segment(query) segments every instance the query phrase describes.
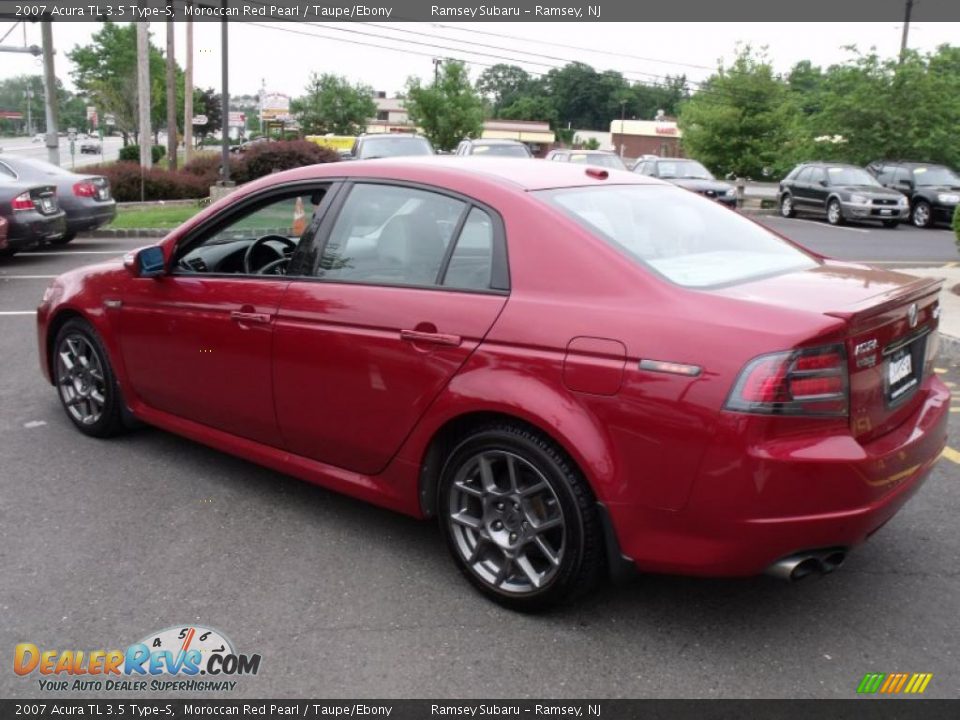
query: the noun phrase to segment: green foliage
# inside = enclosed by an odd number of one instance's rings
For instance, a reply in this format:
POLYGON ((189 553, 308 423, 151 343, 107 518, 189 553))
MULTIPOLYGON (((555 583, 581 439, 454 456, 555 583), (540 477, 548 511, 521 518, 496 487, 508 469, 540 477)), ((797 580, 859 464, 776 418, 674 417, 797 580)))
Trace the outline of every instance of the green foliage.
MULTIPOLYGON (((121 148, 118 157, 119 161, 128 162, 134 162, 139 164, 140 160, 140 145, 132 144, 121 148)), ((151 156, 153 164, 157 164, 167 151, 163 145, 151 145, 151 156)))
POLYGON ((482 131, 483 119, 483 102, 470 82, 464 63, 447 59, 443 64, 437 84, 423 86, 419 78, 408 79, 405 106, 411 121, 423 128, 424 133, 436 148, 450 151, 461 139, 479 136, 482 131))
MULTIPOLYGON (((0 120, 0 134, 14 134, 26 131, 26 125, 28 102, 34 132, 46 132, 45 99, 42 76, 38 75, 24 75, 0 80, 0 109, 23 112, 24 120, 0 120), (31 95, 28 99, 28 89, 31 95)), ((88 103, 85 97, 67 91, 58 79, 57 84, 57 95, 59 111, 59 130, 74 126, 78 131, 85 132, 89 129, 86 119, 86 107, 88 103)))
POLYGON ((364 131, 368 119, 376 115, 376 105, 372 97, 374 89, 362 84, 352 84, 344 77, 328 73, 320 75, 312 73, 305 89, 305 95, 292 101, 291 108, 292 114, 297 117, 304 132, 308 134, 322 134, 355 135, 364 131))
MULTIPOLYGON (((496 118, 509 116, 501 114, 505 108, 522 99, 528 99, 535 97, 536 83, 527 71, 517 66, 500 63, 488 68, 482 72, 476 83, 476 89, 490 104, 492 117, 496 118)), ((512 118, 516 119, 529 119, 527 118, 512 118)))
POLYGON ((222 122, 222 104, 220 95, 211 88, 194 90, 194 97, 193 110, 196 115, 207 115, 207 124, 194 126, 194 135, 198 140, 198 144, 207 144, 208 136, 221 128, 222 122))
POLYGON ((955 233, 956 237, 956 241, 959 249, 960 247, 960 205, 958 205, 954 212, 953 223, 953 229, 955 233))
POLYGON ((598 150, 600 147, 600 143, 598 139, 594 137, 590 137, 586 142, 583 147, 588 150, 598 150))

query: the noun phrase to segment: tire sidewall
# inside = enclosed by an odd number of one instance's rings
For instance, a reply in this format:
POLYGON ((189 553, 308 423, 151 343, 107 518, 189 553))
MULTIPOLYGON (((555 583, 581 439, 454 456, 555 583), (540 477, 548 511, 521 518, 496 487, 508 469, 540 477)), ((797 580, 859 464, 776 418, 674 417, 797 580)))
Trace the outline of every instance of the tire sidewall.
POLYGON ((842 207, 837 199, 835 198, 828 201, 827 208, 827 220, 829 224, 836 226, 840 225, 844 222, 842 207), (835 205, 837 208, 836 220, 831 219, 831 208, 835 205))
POLYGON ((932 219, 931 215, 932 209, 931 205, 925 201, 922 200, 917 202, 914 208, 911 219, 914 226, 923 229, 930 227, 932 219), (927 220, 925 224, 921 224, 916 221, 917 214, 917 210, 922 207, 925 208, 927 220))
POLYGON ((538 609, 563 599, 572 590, 571 583, 578 575, 584 559, 585 536, 582 513, 567 479, 566 472, 575 472, 568 466, 566 470, 547 452, 520 432, 514 434, 504 429, 486 429, 470 436, 460 442, 450 454, 442 470, 438 486, 437 511, 445 541, 460 571, 482 592, 496 601, 516 609, 538 609), (522 595, 504 592, 487 584, 468 567, 456 547, 448 519, 449 500, 453 480, 464 464, 478 453, 490 450, 500 450, 513 453, 532 463, 547 479, 560 504, 566 527, 564 555, 558 572, 544 588, 522 595))
POLYGON ((97 333, 85 320, 71 319, 64 324, 58 332, 53 345, 52 374, 58 398, 69 420, 82 432, 93 437, 106 437, 115 433, 118 427, 122 404, 116 378, 108 355, 97 333), (93 424, 87 425, 77 420, 65 406, 60 390, 59 362, 56 356, 64 339, 72 335, 81 335, 90 343, 97 355, 103 369, 105 391, 107 395, 100 418, 93 424))
POLYGON ((795 214, 795 208, 792 197, 789 193, 785 193, 781 198, 780 205, 780 213, 783 218, 792 218, 795 214), (787 205, 789 202, 789 210, 787 205))

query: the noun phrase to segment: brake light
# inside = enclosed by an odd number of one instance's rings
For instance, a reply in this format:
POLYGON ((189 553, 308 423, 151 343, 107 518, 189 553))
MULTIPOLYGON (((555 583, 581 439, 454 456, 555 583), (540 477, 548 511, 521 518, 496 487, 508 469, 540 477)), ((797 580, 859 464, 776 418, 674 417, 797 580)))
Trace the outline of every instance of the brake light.
POLYGON ((73 185, 73 194, 78 197, 94 197, 97 192, 97 187, 92 182, 86 181, 82 181, 73 185))
POLYGON ((11 203, 13 210, 33 210, 35 206, 34 202, 30 195, 29 190, 15 197, 11 203))
POLYGON ((832 345, 761 356, 750 361, 741 372, 725 405, 728 410, 765 414, 845 416, 849 413, 848 392, 849 378, 845 351, 842 345, 832 345))

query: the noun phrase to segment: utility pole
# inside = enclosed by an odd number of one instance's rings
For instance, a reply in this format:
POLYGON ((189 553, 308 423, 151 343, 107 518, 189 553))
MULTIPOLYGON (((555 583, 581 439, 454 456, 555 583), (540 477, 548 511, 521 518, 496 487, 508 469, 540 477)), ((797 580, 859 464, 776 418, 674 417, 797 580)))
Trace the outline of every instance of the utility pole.
MULTIPOLYGON (((193 136, 192 122, 193 114, 193 32, 192 21, 188 15, 186 30, 186 48, 185 81, 184 126, 185 164, 189 162, 192 154, 193 136)), ((187 0, 188 7, 191 0, 187 0)))
POLYGON ((434 85, 437 86, 439 79, 439 71, 442 60, 439 58, 433 58, 434 70, 434 85))
MULTIPOLYGON (((25 93, 27 101, 27 134, 31 136, 34 135, 32 119, 32 109, 33 91, 31 86, 29 83, 25 93)), ((32 78, 27 82, 32 84, 32 78)))
POLYGON ((905 11, 905 15, 902 34, 900 54, 900 61, 903 61, 908 45, 908 41, 909 29, 914 0, 906 0, 905 11))
MULTIPOLYGON (((222 166, 221 184, 225 186, 229 184, 230 177, 229 162, 229 97, 228 74, 228 26, 226 12, 221 22, 222 81, 221 101, 222 105, 222 140, 221 144, 222 166)), ((225 11, 227 5, 227 0, 222 0, 222 5, 225 11)))
POLYGON ((169 170, 177 170, 178 128, 177 123, 175 55, 175 26, 172 14, 173 4, 171 0, 167 0, 167 9, 171 14, 167 21, 166 32, 166 70, 167 130, 167 146, 168 166, 169 170))
POLYGON ((137 63, 139 126, 140 165, 143 170, 152 167, 151 135, 150 82, 149 59, 149 39, 147 22, 136 22, 137 40, 137 63))
POLYGON ((43 59, 46 129, 45 143, 48 151, 48 159, 50 163, 59 166, 60 162, 58 127, 58 117, 57 90, 53 53, 52 23, 49 19, 41 21, 42 49, 43 59))

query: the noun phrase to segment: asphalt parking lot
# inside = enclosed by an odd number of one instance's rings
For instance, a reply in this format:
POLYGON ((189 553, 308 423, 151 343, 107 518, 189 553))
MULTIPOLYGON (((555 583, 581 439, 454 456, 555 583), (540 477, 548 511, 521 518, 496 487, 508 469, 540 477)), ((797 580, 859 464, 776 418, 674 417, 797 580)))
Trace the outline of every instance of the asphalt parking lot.
MULTIPOLYGON (((159 629, 193 622, 222 630, 240 652, 262 654, 260 674, 242 679, 230 697, 689 697, 852 698, 866 672, 932 672, 925 697, 955 698, 960 690, 960 453, 943 458, 917 496, 837 573, 791 586, 768 578, 728 581, 646 576, 600 591, 574 606, 543 616, 521 616, 482 600, 456 572, 435 527, 365 505, 156 430, 144 429, 112 441, 92 440, 74 431, 37 367, 33 310, 52 275, 143 245, 144 240, 79 240, 67 248, 27 254, 0 263, 0 646, 7 659, 0 670, 0 697, 40 697, 36 680, 14 676, 9 661, 14 644, 27 641, 49 649, 122 648, 159 629)), ((931 263, 959 260, 948 231, 833 229, 818 223, 772 219, 769 224, 825 253, 836 247, 874 261, 931 263)), ((956 388, 948 443, 960 451, 960 366, 941 363, 942 377, 956 388)))

